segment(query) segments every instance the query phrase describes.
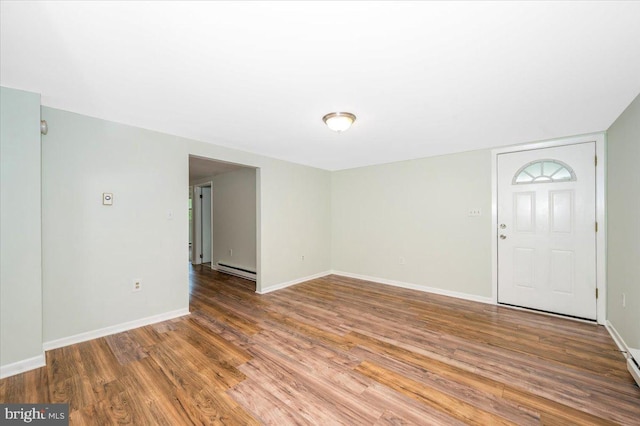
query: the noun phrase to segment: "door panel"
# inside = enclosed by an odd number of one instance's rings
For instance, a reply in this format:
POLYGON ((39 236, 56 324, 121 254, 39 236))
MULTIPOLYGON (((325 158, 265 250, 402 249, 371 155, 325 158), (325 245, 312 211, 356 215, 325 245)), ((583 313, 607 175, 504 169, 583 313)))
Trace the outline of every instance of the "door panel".
POLYGON ((573 271, 575 265, 574 252, 563 250, 551 250, 551 262, 550 273, 551 287, 552 291, 569 294, 573 294, 574 280, 574 275, 573 271))
POLYGON ((573 191, 550 191, 550 210, 551 232, 554 233, 571 233, 573 225, 573 191))
POLYGON ((514 282, 515 286, 533 288, 534 282, 535 256, 535 250, 530 248, 514 248, 514 282))
POLYGON ((498 302, 591 319, 596 319, 596 245, 595 222, 596 218, 595 193, 595 142, 502 154, 498 156, 498 302))
POLYGON ((518 232, 535 232, 535 193, 531 193, 523 193, 515 194, 515 212, 516 228, 518 232))

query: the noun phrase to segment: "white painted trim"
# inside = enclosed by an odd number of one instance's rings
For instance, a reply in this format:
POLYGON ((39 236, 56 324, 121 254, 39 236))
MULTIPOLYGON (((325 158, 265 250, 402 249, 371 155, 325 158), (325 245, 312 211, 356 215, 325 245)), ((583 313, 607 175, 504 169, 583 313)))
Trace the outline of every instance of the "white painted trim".
POLYGON ((604 325, 607 319, 607 269, 607 264, 606 260, 607 246, 606 231, 607 233, 606 210, 606 170, 607 164, 606 151, 607 142, 606 133, 601 133, 599 139, 596 139, 596 154, 598 158, 598 165, 596 169, 596 219, 600 225, 596 237, 597 250, 596 255, 596 282, 599 289, 599 297, 597 301, 597 323, 604 325))
POLYGON ((193 230, 192 241, 192 257, 191 261, 192 265, 198 265, 202 263, 199 257, 200 248, 201 244, 201 222, 200 218, 201 212, 200 203, 201 187, 193 185, 192 212, 193 230))
POLYGON ((381 278, 362 275, 339 271, 332 271, 331 274, 352 278, 368 281, 391 286, 414 290, 462 299, 477 302, 489 304, 494 304, 493 300, 489 297, 486 297, 469 294, 420 285, 381 278))
POLYGON ((636 382, 639 387, 640 385, 640 369, 634 360, 636 358, 630 358, 628 359, 627 360, 627 368, 629 372, 633 378, 636 382))
POLYGON ((261 262, 262 254, 262 243, 261 210, 262 212, 261 195, 262 188, 261 185, 261 169, 256 167, 256 248, 255 246, 256 254, 256 290, 259 292, 262 288, 262 260, 261 262))
MULTIPOLYGON (((195 180, 190 183, 190 185, 195 187, 196 186, 202 187, 203 186, 210 186, 207 184, 211 184, 213 182, 214 176, 209 176, 199 179, 195 180)), ((216 160, 210 159, 215 162, 219 162, 220 161, 216 160)), ((202 156, 201 159, 205 159, 202 156)))
POLYGON ((627 369, 638 385, 640 387, 640 370, 637 365, 640 364, 640 351, 629 347, 610 321, 607 319, 605 326, 612 338, 627 360, 627 369))
POLYGON ((194 234, 192 240, 192 265, 198 265, 204 262, 199 257, 198 252, 202 251, 201 224, 201 197, 203 187, 210 187, 211 189, 211 229, 210 233, 211 243, 211 262, 213 262, 213 205, 214 201, 213 192, 213 182, 212 178, 207 178, 200 180, 202 183, 193 184, 192 213, 193 227, 194 234))
POLYGON ((25 372, 31 370, 39 368, 45 366, 46 364, 45 354, 43 354, 30 358, 9 364, 8 365, 0 366, 0 379, 2 379, 25 372))
POLYGON ((490 222, 491 230, 490 234, 491 242, 491 267, 492 279, 491 283, 492 287, 492 294, 491 298, 493 303, 497 305, 498 303, 498 260, 497 251, 498 223, 497 188, 497 154, 496 150, 492 150, 491 161, 491 224, 490 222))
POLYGON ((605 324, 605 327, 620 350, 625 356, 627 359, 630 355, 629 348, 626 344, 624 340, 617 331, 611 322, 608 319, 605 324))
POLYGON ((320 273, 301 278, 278 284, 273 285, 256 291, 256 293, 261 294, 265 294, 292 286, 298 284, 315 279, 323 277, 329 275, 333 273, 332 271, 325 271, 320 273))
POLYGON ((237 276, 241 278, 253 281, 256 281, 256 273, 252 273, 234 269, 229 267, 218 264, 219 265, 215 265, 211 264, 211 269, 223 273, 230 275, 237 276))
POLYGON ((606 321, 606 301, 607 291, 605 254, 606 256, 606 188, 605 184, 606 166, 606 134, 602 132, 527 144, 500 148, 492 150, 491 180, 492 204, 491 236, 492 286, 492 303, 497 304, 498 287, 497 250, 497 232, 498 228, 497 217, 497 155, 507 153, 546 148, 590 142, 595 142, 598 159, 598 166, 596 170, 596 219, 600 225, 596 238, 596 284, 599 290, 599 297, 597 301, 597 323, 604 325, 606 321))
POLYGON ((144 326, 161 322, 187 315, 190 313, 187 307, 185 308, 148 317, 111 326, 58 339, 43 343, 43 348, 45 351, 59 348, 106 336, 126 331, 144 326))

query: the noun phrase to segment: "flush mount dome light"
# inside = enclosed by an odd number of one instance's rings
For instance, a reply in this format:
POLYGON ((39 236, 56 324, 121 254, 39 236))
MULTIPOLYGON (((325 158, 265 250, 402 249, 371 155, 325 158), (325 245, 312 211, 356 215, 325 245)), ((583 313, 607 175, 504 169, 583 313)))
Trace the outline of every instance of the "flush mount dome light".
POLYGON ((332 130, 338 132, 342 132, 348 130, 356 119, 356 117, 354 114, 346 112, 331 112, 333 113, 326 114, 323 118, 323 120, 328 127, 332 130))

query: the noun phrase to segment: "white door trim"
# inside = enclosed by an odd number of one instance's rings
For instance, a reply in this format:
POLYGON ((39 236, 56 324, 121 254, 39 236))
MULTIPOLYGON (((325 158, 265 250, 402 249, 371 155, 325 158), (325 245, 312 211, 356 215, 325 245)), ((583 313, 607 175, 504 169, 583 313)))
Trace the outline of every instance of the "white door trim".
POLYGON ((498 229, 497 216, 497 158, 499 154, 554 147, 589 142, 596 142, 596 154, 598 158, 598 165, 596 169, 596 218, 599 228, 596 237, 596 281, 599 294, 597 302, 597 323, 606 324, 606 263, 605 259, 606 251, 606 222, 605 211, 606 189, 605 185, 606 165, 606 134, 602 132, 578 136, 500 148, 492 150, 492 175, 491 179, 492 203, 491 229, 492 263, 492 300, 494 304, 498 304, 498 258, 497 233, 498 229))
MULTIPOLYGON (((200 198, 202 187, 212 187, 211 206, 211 211, 213 215, 213 182, 210 181, 205 182, 193 185, 192 211, 193 215, 193 227, 192 250, 192 264, 197 265, 203 263, 199 257, 199 254, 202 249, 200 215, 201 217, 201 203, 200 198)), ((213 266, 213 226, 211 226, 212 259, 212 268, 213 266)))
POLYGON ((191 261, 193 265, 197 265, 201 263, 199 256, 201 242, 200 219, 200 200, 201 188, 195 184, 193 187, 192 210, 193 225, 192 232, 193 232, 192 239, 192 257, 191 261))

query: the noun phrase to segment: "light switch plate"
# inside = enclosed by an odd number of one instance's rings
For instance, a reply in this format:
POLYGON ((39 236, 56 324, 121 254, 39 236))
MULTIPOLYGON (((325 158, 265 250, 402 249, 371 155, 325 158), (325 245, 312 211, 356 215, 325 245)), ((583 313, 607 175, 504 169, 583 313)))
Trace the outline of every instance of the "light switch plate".
POLYGON ((103 205, 112 205, 113 203, 113 194, 111 193, 103 193, 103 205))

